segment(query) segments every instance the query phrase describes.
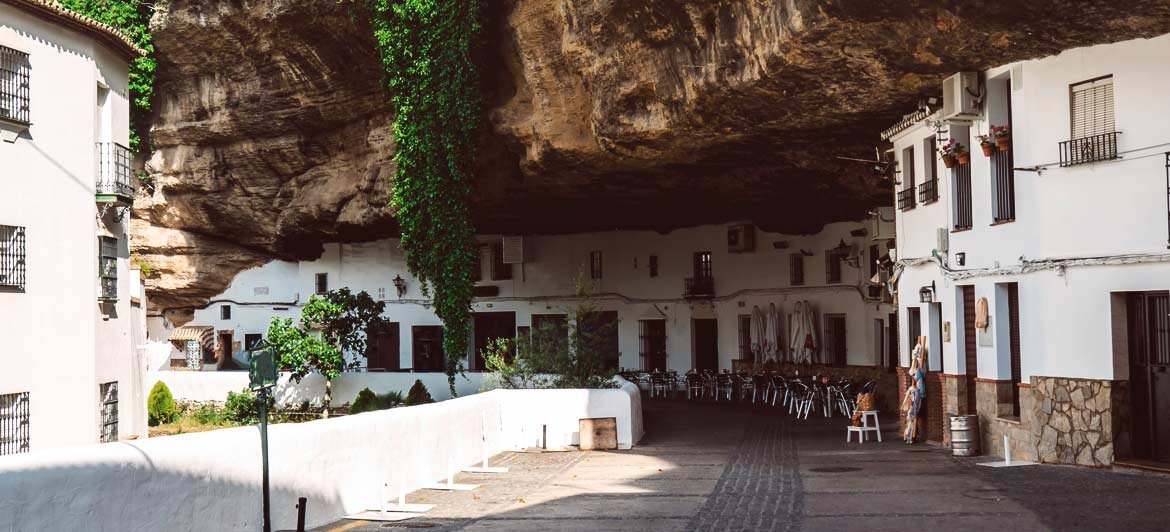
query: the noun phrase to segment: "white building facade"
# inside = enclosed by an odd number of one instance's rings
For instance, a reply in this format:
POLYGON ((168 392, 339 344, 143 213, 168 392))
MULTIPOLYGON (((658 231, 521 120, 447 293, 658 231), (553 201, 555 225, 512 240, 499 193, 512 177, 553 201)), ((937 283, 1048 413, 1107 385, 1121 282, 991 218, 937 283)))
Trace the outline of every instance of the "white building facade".
MULTIPOLYGON (((762 232, 746 224, 710 225, 680 229, 664 234, 648 231, 620 231, 548 236, 528 236, 519 241, 495 235, 479 235, 481 265, 473 308, 472 348, 482 348, 490 337, 512 337, 547 320, 564 320, 580 299, 575 296, 579 278, 588 286, 592 303, 603 319, 616 324, 611 366, 637 370, 729 370, 754 357, 751 344, 760 344, 760 333, 753 331, 749 320, 754 308, 769 309, 774 304, 785 332, 796 301, 807 301, 813 312, 818 347, 814 363, 894 368, 888 336, 892 307, 882 301, 880 288, 868 282, 875 271, 870 257, 886 254, 893 230, 893 213, 887 208, 867 221, 832 223, 815 235, 786 235, 762 232), (523 257, 523 262, 505 264, 505 258, 523 257)), ((327 244, 322 258, 297 263, 278 261, 239 274, 228 289, 197 311, 186 328, 204 328, 215 333, 215 349, 205 351, 204 369, 223 368, 225 345, 235 355, 263 336, 274 317, 299 318, 301 308, 311 294, 342 287, 365 292, 386 303, 392 329, 376 339, 380 353, 360 362, 364 368, 394 371, 442 371, 441 323, 408 270, 396 238, 360 244, 327 244), (405 290, 399 297, 394 278, 401 277, 405 290)), ((164 339, 176 333, 161 317, 151 317, 151 338, 164 339)), ((177 349, 172 353, 172 367, 187 368, 186 356, 177 349)), ((483 362, 472 351, 465 360, 471 371, 482 369, 483 362)))
POLYGON ((929 361, 927 417, 929 439, 948 440, 943 413, 980 415, 985 450, 1002 455, 1004 434, 1009 437, 1013 458, 1101 466, 1129 458, 1170 461, 1170 328, 1167 323, 1170 264, 1167 203, 1170 138, 1170 71, 1161 59, 1170 53, 1170 35, 1078 49, 959 76, 942 107, 920 110, 885 132, 897 160, 897 303, 901 321, 901 366, 907 366, 916 337, 925 336, 929 361), (948 169, 936 150, 952 139, 970 150, 969 162, 948 169), (979 139, 995 126, 1009 126, 1010 138, 984 155, 979 139))
POLYGON ((135 187, 128 144, 129 128, 128 63, 142 51, 110 28, 47 2, 0 0, 0 199, 0 368, 0 455, 55 447, 146 436, 144 398, 138 384, 144 367, 137 363, 136 344, 145 339, 145 299, 137 271, 129 267, 128 213, 135 187))

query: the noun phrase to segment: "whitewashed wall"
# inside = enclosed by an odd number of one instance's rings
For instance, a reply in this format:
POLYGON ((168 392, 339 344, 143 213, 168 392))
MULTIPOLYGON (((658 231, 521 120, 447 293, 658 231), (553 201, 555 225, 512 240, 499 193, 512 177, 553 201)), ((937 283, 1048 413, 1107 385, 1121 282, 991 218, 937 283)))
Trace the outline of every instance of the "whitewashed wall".
MULTIPOLYGON (((943 302, 943 320, 952 323, 952 342, 941 343, 946 373, 966 373, 962 352, 962 301, 957 286, 974 285, 976 299, 987 296, 993 315, 1002 301, 996 283, 1018 282, 1021 327, 1021 366, 1023 381, 1034 375, 1103 379, 1126 378, 1124 362, 1115 361, 1114 345, 1126 343, 1114 333, 1111 311, 1111 293, 1170 289, 1170 258, 1168 254, 1166 174, 1163 154, 1170 142, 1170 104, 1164 96, 1170 88, 1170 75, 1161 58, 1170 53, 1170 35, 1070 50, 1055 56, 996 67, 983 73, 985 78, 1002 84, 987 94, 991 109, 1007 90, 1011 93, 1015 168, 1044 166, 1043 173, 1015 171, 1016 221, 993 226, 990 159, 980 153, 974 136, 1006 121, 997 116, 965 126, 949 126, 949 132, 972 150, 973 229, 949 233, 950 256, 966 252, 966 266, 951 265, 957 274, 944 275, 935 264, 911 265, 900 279, 901 361, 907 365, 909 346, 907 308, 918 306, 918 288, 936 283, 936 301, 943 302), (1110 74, 1114 81, 1114 102, 1120 159, 1060 169, 1058 143, 1069 139, 1069 85, 1110 74), (1130 254, 1153 255, 1153 264, 1074 266, 1061 270, 1018 272, 1022 260, 1117 257, 1130 254)), ((898 253, 902 259, 927 258, 936 246, 936 227, 952 228, 953 189, 949 173, 940 163, 940 201, 897 214, 898 253)), ((1009 353, 1005 336, 978 347, 978 376, 986 378, 1010 378, 1009 353)), ((922 156, 922 139, 934 133, 921 123, 892 138, 901 165, 902 148, 914 145, 917 182, 921 184, 927 159, 922 156)), ((935 344, 938 333, 926 326, 927 309, 923 306, 924 333, 935 344)), ((932 369, 938 369, 936 357, 932 357, 932 369)))
MULTIPOLYGON (((550 438, 576 441, 575 429, 581 417, 617 417, 619 444, 627 449, 641 438, 641 408, 636 387, 626 382, 620 390, 500 390, 438 403, 373 412, 299 424, 272 425, 269 429, 273 529, 292 529, 296 521, 296 497, 308 497, 308 526, 320 526, 348 514, 379 506, 384 482, 390 486, 387 497, 396 496, 401 485, 409 492, 446 476, 447 468, 477 464, 485 447, 492 454, 533 444, 527 436, 541 433, 541 425, 550 425, 550 438)), ((194 434, 0 457, 0 530, 48 530, 79 526, 93 532, 203 531, 212 523, 217 531, 251 531, 259 529, 261 520, 259 435, 256 427, 243 427, 194 434)))
MULTIPOLYGON (((533 314, 562 314, 573 304, 574 282, 581 271, 587 278, 589 251, 603 251, 603 278, 592 286, 601 310, 618 311, 620 366, 640 368, 638 319, 666 319, 668 367, 682 371, 692 368, 692 318, 700 316, 718 319, 719 367, 730 368, 732 358, 739 358, 737 316, 750 313, 753 306, 774 303, 787 313, 797 300, 808 299, 818 312, 847 314, 847 351, 849 364, 873 364, 881 358, 872 320, 885 320, 891 308, 862 298, 858 285, 867 280, 872 224, 864 222, 831 223, 816 235, 786 235, 758 232, 755 253, 728 253, 725 224, 680 229, 667 234, 642 231, 622 231, 525 238, 533 254, 530 263, 514 266, 512 281, 490 281, 490 255, 484 253, 484 285, 499 285, 500 296, 476 299, 472 310, 514 312, 517 326, 530 326, 533 314), (710 303, 691 303, 682 298, 684 279, 692 276, 692 252, 711 251, 717 297, 710 303), (843 283, 826 285, 824 252, 843 242, 855 244, 862 250, 861 269, 843 266, 843 283), (789 285, 789 254, 808 250, 815 254, 805 259, 805 287, 789 285), (647 265, 649 254, 658 255, 660 275, 650 278, 647 265), (869 236, 853 237, 851 232, 864 227, 871 232, 869 236), (788 249, 778 250, 772 246, 775 241, 787 241, 788 249)), ((388 319, 400 323, 400 363, 405 369, 412 366, 411 325, 441 325, 423 297, 418 282, 408 274, 397 239, 358 244, 327 244, 321 259, 296 263, 278 261, 238 274, 229 288, 203 309, 197 310, 191 325, 212 325, 218 330, 231 330, 238 342, 248 333, 264 333, 273 317, 298 317, 301 306, 313 291, 315 273, 328 273, 329 289, 345 286, 385 297, 388 319), (398 274, 407 280, 407 295, 398 300, 391 280, 398 274), (231 320, 220 320, 220 306, 231 305, 231 320)), ((167 338, 170 328, 157 317, 151 324, 152 338, 167 338)), ((499 236, 479 236, 481 244, 498 241, 499 236)), ((892 233, 892 221, 883 232, 892 233)))
MULTIPOLYGON (((333 405, 351 403, 362 389, 367 387, 378 395, 397 390, 405 395, 417 379, 426 386, 433 399, 440 401, 452 398, 446 373, 424 372, 420 373, 378 372, 343 373, 333 384, 333 405)), ((147 375, 145 385, 148 390, 158 380, 166 384, 176 400, 201 401, 224 401, 228 392, 238 392, 249 386, 248 371, 195 372, 191 371, 156 371, 147 375)), ((295 407, 307 400, 315 404, 323 397, 325 380, 318 374, 307 375, 300 383, 294 383, 286 373, 281 375, 277 389, 276 398, 279 405, 295 407)), ((456 393, 460 396, 470 395, 481 391, 484 373, 469 372, 463 375, 456 375, 456 393)))
POLYGON ((127 221, 99 220, 94 198, 96 177, 95 142, 102 139, 128 144, 127 62, 84 35, 5 4, 0 4, 0 44, 30 54, 31 127, 17 138, 7 126, 0 144, 0 197, 5 198, 0 211, 0 224, 26 227, 27 284, 23 293, 0 287, 0 334, 5 346, 0 352, 0 394, 30 392, 30 445, 33 450, 98 441, 99 432, 99 383, 118 380, 120 395, 120 437, 143 436, 142 414, 134 395, 135 351, 132 336, 131 274, 128 266, 127 221), (111 234, 120 238, 118 267, 119 303, 105 308, 98 305, 97 234, 111 234), (99 84, 109 87, 107 113, 99 117, 96 96, 99 84))

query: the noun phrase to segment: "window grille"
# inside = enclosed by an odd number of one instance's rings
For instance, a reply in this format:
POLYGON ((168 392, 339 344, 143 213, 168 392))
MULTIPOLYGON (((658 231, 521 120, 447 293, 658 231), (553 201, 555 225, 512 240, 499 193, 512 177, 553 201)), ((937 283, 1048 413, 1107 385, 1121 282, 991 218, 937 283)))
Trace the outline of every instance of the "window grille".
POLYGON ((28 54, 0 45, 0 120, 4 120, 24 124, 30 124, 30 90, 29 86, 31 69, 28 54))
POLYGON ((738 315, 738 329, 740 360, 753 360, 751 332, 751 315, 738 315))
POLYGON ((658 276, 658 255, 650 255, 649 258, 648 268, 649 270, 649 276, 653 278, 658 276))
POLYGON ((954 204, 953 225, 955 230, 963 230, 972 228, 972 203, 971 180, 970 164, 957 164, 952 170, 954 204))
POLYGON ((112 195, 132 198, 135 193, 135 181, 132 169, 132 155, 130 149, 117 143, 109 142, 100 142, 95 145, 97 152, 97 162, 96 195, 112 195))
POLYGON ((107 301, 117 301, 117 290, 117 247, 118 243, 117 239, 112 237, 103 236, 99 238, 99 269, 100 291, 99 299, 107 301))
POLYGON ((315 293, 321 295, 325 294, 328 290, 327 273, 317 273, 315 276, 315 293))
POLYGON ((826 284, 840 283, 842 278, 842 269, 841 264, 844 257, 843 253, 832 250, 825 253, 826 267, 826 284))
POLYGON ((802 254, 792 254, 790 257, 790 284, 794 286, 804 285, 804 258, 802 254))
POLYGON ((232 316, 232 310, 230 305, 223 305, 220 307, 221 313, 221 320, 230 320, 232 316))
POLYGON ((603 266, 602 251, 592 251, 590 254, 590 277, 595 280, 602 279, 603 275, 602 266, 603 266))
POLYGON ((0 394, 0 456, 28 452, 30 448, 29 437, 29 392, 0 394))
POLYGON ((100 440, 101 443, 118 441, 118 381, 104 383, 99 385, 100 412, 101 421, 100 440))
POLYGON ((912 145, 903 149, 901 165, 902 188, 899 192, 898 197, 898 206, 900 210, 908 210, 912 209, 916 206, 914 193, 916 187, 915 172, 914 149, 912 145))
POLYGON ((0 225, 0 286, 14 287, 20 290, 25 289, 26 266, 25 227, 0 225))

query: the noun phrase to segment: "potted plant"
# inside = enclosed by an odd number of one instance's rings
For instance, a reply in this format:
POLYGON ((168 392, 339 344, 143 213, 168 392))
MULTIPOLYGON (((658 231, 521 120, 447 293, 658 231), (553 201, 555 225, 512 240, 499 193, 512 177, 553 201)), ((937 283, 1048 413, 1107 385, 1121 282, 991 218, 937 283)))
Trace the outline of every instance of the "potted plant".
POLYGON ((946 168, 953 168, 957 162, 965 162, 960 160, 960 158, 965 151, 960 143, 951 138, 942 146, 938 150, 946 168))
POLYGON ((996 148, 996 143, 992 136, 993 135, 977 135, 983 154, 988 157, 992 156, 996 148))
POLYGON ((995 139, 998 149, 1002 151, 1009 151, 1011 146, 1011 132, 1009 126, 997 126, 993 125, 990 129, 990 133, 995 139))

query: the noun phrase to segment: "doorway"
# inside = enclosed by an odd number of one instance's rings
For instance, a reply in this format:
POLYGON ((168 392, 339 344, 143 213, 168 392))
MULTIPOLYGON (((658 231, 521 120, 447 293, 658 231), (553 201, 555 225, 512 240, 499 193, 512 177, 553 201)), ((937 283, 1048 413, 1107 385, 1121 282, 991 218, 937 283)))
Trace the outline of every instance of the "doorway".
POLYGON ((1127 312, 1130 367, 1133 450, 1135 458, 1170 462, 1170 292, 1144 292, 1127 294, 1127 312))
POLYGON ((515 312, 478 312, 473 314, 474 332, 474 364, 470 369, 481 371, 485 368, 483 353, 490 343, 499 338, 512 339, 516 335, 515 312))
POLYGON ((976 380, 978 376, 977 357, 977 345, 975 321, 975 302, 974 287, 969 285, 960 287, 963 301, 963 328, 966 390, 966 403, 965 414, 977 414, 976 392, 977 388, 976 380))
POLYGON ((233 347, 233 333, 229 331, 225 332, 220 331, 218 335, 218 342, 216 354, 217 369, 235 369, 235 364, 232 359, 233 347))
POLYGON ((694 339, 694 369, 703 370, 718 371, 718 346, 717 319, 693 319, 694 339))
POLYGON ((400 369, 399 344, 399 323, 391 322, 369 332, 369 339, 367 367, 368 371, 396 371, 400 369))
POLYGON ((895 372, 899 363, 898 346, 899 342, 898 327, 898 313, 889 313, 887 327, 888 335, 887 333, 886 368, 889 372, 895 372))
POLYGON ((415 372, 432 372, 445 371, 446 364, 442 346, 443 338, 443 326, 413 326, 411 331, 412 335, 412 367, 415 372))
POLYGON ((644 371, 664 371, 666 367, 666 321, 659 319, 639 320, 641 358, 644 371))
POLYGON ((885 325, 882 319, 873 319, 873 337, 874 363, 875 367, 882 367, 886 360, 885 345, 885 325))

